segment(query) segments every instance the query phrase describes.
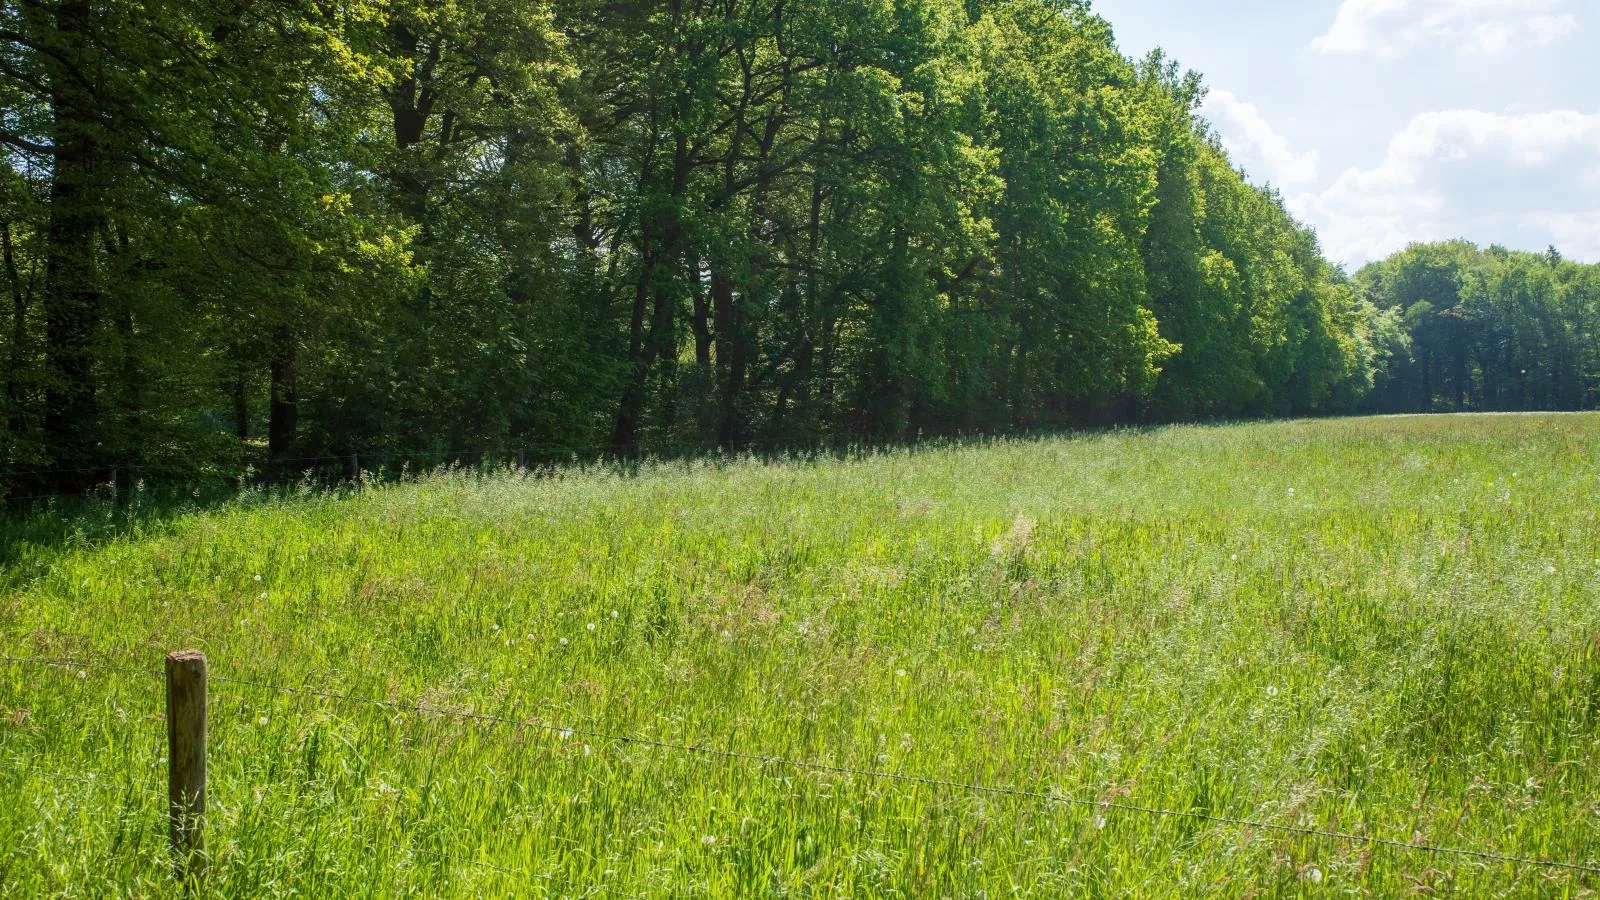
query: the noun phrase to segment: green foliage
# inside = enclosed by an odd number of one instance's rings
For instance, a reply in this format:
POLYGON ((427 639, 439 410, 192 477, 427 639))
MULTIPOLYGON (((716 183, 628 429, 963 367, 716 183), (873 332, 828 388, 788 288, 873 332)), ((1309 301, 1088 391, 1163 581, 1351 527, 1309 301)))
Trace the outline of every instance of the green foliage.
POLYGON ((538 0, 283 2, 271 0, 50 1, 0 11, 0 223, 4 237, 3 418, 0 485, 15 495, 80 489, 131 470, 179 482, 348 452, 403 455, 529 450, 546 461, 583 453, 885 442, 926 434, 1435 406, 1588 405, 1596 399, 1593 277, 1547 253, 1546 266, 1469 278, 1445 259, 1352 286, 1271 190, 1248 185, 1197 113, 1204 85, 1161 54, 1130 62, 1087 3, 1058 0, 665 1, 538 0), (1521 385, 1468 386, 1478 371, 1516 366, 1537 374, 1521 385))
POLYGON ((1359 272, 1355 281, 1371 302, 1402 323, 1409 339, 1404 346, 1395 345, 1378 388, 1369 401, 1373 408, 1384 410, 1571 410, 1591 408, 1600 402, 1600 354, 1595 318, 1600 307, 1600 266, 1584 266, 1562 259, 1554 249, 1540 254, 1512 252, 1494 246, 1485 251, 1465 241, 1416 246, 1359 272))

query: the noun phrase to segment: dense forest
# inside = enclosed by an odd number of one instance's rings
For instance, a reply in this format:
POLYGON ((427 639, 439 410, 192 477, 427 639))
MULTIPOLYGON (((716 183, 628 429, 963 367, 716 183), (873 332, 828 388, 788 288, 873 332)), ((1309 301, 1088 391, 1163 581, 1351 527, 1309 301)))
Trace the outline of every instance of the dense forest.
POLYGON ((1514 252, 1496 246, 1483 250, 1467 242, 1418 245, 1359 272, 1355 279, 1358 289, 1393 321, 1378 340, 1385 360, 1384 372, 1365 407, 1381 412, 1458 411, 1580 410, 1600 407, 1600 265, 1580 265, 1564 260, 1554 247, 1541 254, 1514 252))
POLYGON ((1140 422, 1359 411, 1594 406, 1600 381, 1600 269, 1461 244, 1419 248, 1347 278, 1271 190, 1249 185, 1199 114, 1203 83, 1159 54, 1135 62, 1121 55, 1109 25, 1078 0, 21 0, 0 7, 0 242, 5 300, 0 491, 71 491, 131 471, 175 478, 277 467, 353 452, 390 460, 523 452, 539 458, 894 441, 918 436, 1140 422))

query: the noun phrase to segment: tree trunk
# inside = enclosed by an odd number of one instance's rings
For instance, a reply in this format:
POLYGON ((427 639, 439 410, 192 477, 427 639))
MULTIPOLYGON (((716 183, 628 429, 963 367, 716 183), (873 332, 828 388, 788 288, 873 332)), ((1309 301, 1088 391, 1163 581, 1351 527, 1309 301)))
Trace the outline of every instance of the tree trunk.
MULTIPOLYGON (((103 216, 103 130, 94 96, 81 80, 93 69, 83 64, 89 38, 91 6, 88 0, 62 0, 54 14, 60 54, 49 56, 50 96, 54 117, 55 169, 50 189, 50 213, 46 239, 45 306, 48 374, 44 428, 45 455, 53 468, 86 470, 103 464, 101 414, 94 369, 94 342, 101 320, 102 296, 94 241, 103 216)), ((54 479, 56 488, 77 489, 92 483, 95 472, 79 471, 54 479)))
POLYGON ((611 440, 612 452, 621 456, 631 455, 637 448, 637 433, 644 405, 648 375, 648 360, 644 353, 646 338, 646 316, 649 305, 651 273, 654 266, 653 249, 649 227, 647 222, 640 236, 640 272, 636 282, 630 320, 629 341, 629 359, 631 364, 629 378, 619 403, 611 440))
POLYGON ((721 271, 714 269, 711 278, 711 289, 720 402, 718 440, 719 446, 728 450, 734 450, 742 437, 741 404, 748 364, 743 332, 742 311, 731 280, 721 271))
POLYGON ((249 440, 250 435, 250 425, 248 395, 248 389, 245 377, 241 375, 235 379, 233 387, 233 397, 235 436, 241 441, 249 440))
POLYGON ((28 300, 16 260, 13 236, 9 220, 0 223, 0 243, 6 275, 11 287, 12 311, 10 335, 10 345, 5 392, 7 415, 7 428, 14 440, 20 439, 26 430, 25 393, 22 379, 25 365, 25 346, 27 339, 28 300))
POLYGON ((630 333, 630 358, 633 370, 619 404, 611 443, 614 453, 632 455, 638 451, 638 434, 648 397, 648 384, 653 365, 671 343, 675 328, 677 298, 673 285, 682 277, 684 229, 678 207, 687 189, 692 162, 687 134, 681 132, 676 135, 671 191, 665 211, 648 217, 660 216, 659 243, 651 250, 652 224, 647 221, 641 231, 641 275, 636 290, 630 333), (648 301, 653 301, 649 326, 646 330, 644 319, 648 301))
POLYGON ((697 267, 691 271, 692 284, 693 317, 692 324, 695 341, 696 363, 703 372, 709 373, 712 369, 712 355, 713 337, 710 322, 711 313, 704 286, 700 279, 700 272, 697 267))
POLYGON ((293 340, 289 336, 280 334, 275 342, 274 355, 270 363, 270 401, 268 431, 269 461, 277 462, 286 459, 295 445, 298 419, 297 366, 297 355, 293 340))

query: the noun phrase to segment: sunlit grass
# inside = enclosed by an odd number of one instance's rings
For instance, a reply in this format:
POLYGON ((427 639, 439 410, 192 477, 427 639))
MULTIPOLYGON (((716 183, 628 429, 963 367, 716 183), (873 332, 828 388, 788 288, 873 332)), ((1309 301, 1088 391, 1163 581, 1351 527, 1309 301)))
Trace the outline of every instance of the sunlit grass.
MULTIPOLYGON (((191 646, 208 652, 214 675, 381 698, 438 710, 421 714, 220 683, 212 688, 212 889, 224 895, 1112 896, 1442 892, 1587 896, 1600 877, 1171 818, 713 758, 453 717, 462 711, 829 764, 1600 865, 1600 416, 1380 419, 1154 431, 892 453, 851 461, 660 463, 635 472, 450 473, 348 496, 261 496, 168 518, 91 510, 69 523, 11 522, 0 606, 0 651, 159 670, 162 653, 191 646)), ((0 896, 168 894, 159 678, 0 665, 0 896)))

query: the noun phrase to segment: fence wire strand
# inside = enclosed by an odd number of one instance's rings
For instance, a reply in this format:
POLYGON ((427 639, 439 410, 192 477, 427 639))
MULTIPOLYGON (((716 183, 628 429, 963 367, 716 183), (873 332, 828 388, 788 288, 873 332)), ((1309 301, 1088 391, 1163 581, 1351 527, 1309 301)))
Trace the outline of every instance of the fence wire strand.
MULTIPOLYGON (((529 729, 556 734, 564 739, 574 737, 695 756, 959 792, 1142 815, 1163 819, 1176 818, 1274 833, 1533 868, 1600 875, 1600 866, 1526 857, 1420 842, 1410 842, 1348 832, 1272 823, 1210 813, 1179 810, 1116 801, 1087 799, 1052 792, 928 777, 726 749, 559 725, 540 719, 526 719, 438 708, 410 702, 387 700, 225 676, 207 675, 210 683, 236 685, 284 695, 312 697, 341 704, 365 706, 490 725, 529 729)), ((159 676, 151 670, 81 664, 71 660, 0 657, 0 662, 159 676)))

